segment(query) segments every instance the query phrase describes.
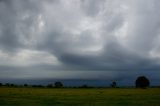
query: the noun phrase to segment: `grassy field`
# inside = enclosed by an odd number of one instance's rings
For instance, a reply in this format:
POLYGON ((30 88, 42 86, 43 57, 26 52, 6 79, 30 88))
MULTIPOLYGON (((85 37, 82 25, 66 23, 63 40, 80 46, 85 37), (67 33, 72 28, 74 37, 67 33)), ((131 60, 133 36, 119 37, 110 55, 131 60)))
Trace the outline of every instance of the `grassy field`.
POLYGON ((52 89, 46 88, 6 88, 2 87, 1 89, 0 87, 0 106, 160 106, 160 90, 159 88, 139 89, 124 89, 120 88, 116 89, 108 89, 110 88, 102 89, 95 88, 89 89, 63 89, 65 88, 60 89, 56 89, 50 88, 52 89))

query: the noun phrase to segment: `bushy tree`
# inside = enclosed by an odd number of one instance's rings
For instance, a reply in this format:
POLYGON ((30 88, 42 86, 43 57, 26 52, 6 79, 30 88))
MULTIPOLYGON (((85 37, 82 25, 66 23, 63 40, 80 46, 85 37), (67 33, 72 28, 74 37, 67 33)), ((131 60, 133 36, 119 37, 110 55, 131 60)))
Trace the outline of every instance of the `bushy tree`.
POLYGON ((48 88, 52 88, 54 86, 52 84, 48 84, 47 86, 48 88))
POLYGON ((9 87, 11 85, 8 83, 6 83, 5 86, 9 87))
POLYGON ((113 81, 111 85, 112 88, 116 88, 117 86, 117 85, 116 81, 113 81))
POLYGON ((10 86, 13 87, 16 85, 12 83, 11 82, 10 86))
POLYGON ((0 86, 3 86, 2 82, 1 84, 0 82, 0 86))
POLYGON ((135 83, 137 88, 144 88, 149 87, 150 83, 150 81, 148 80, 149 79, 144 76, 140 76, 136 79, 135 83))
POLYGON ((56 82, 54 83, 56 84, 54 84, 56 88, 60 88, 64 86, 63 85, 62 82, 58 82, 60 81, 56 82))
POLYGON ((24 87, 28 87, 28 84, 24 84, 24 87))
POLYGON ((81 86, 79 87, 81 88, 88 88, 88 86, 89 85, 85 84, 81 86))
POLYGON ((45 86, 42 85, 32 85, 32 87, 37 87, 40 88, 45 86))

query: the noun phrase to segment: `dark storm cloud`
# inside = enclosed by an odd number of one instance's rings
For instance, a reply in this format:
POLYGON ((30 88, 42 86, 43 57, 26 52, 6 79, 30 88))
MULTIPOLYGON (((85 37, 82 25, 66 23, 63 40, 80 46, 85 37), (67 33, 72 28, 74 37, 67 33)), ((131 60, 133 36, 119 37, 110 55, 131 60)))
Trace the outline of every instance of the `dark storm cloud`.
POLYGON ((1 58, 0 67, 0 77, 16 77, 20 76, 29 77, 49 77, 53 76, 55 78, 86 78, 88 74, 91 76, 87 78, 106 78, 111 79, 125 78, 142 74, 155 76, 159 72, 160 58, 160 48, 159 44, 160 36, 160 14, 159 9, 160 5, 159 1, 153 0, 147 0, 149 1, 141 0, 142 1, 136 0, 132 1, 126 0, 121 1, 113 0, 72 0, 68 1, 62 0, 48 0, 44 1, 32 0, 0 0, 0 60, 1 58), (19 73, 16 75, 12 73, 19 73))
POLYGON ((104 51, 98 55, 94 54, 87 55, 75 54, 68 54, 62 55, 59 59, 65 64, 70 65, 73 69, 75 66, 75 70, 78 66, 78 69, 89 70, 108 70, 125 71, 140 70, 142 71, 146 69, 150 70, 154 69, 155 70, 159 69, 158 64, 157 66, 155 61, 149 58, 146 58, 137 54, 134 54, 130 51, 126 50, 122 47, 115 43, 111 44, 108 44, 106 48, 108 49, 103 49, 106 51, 104 51))

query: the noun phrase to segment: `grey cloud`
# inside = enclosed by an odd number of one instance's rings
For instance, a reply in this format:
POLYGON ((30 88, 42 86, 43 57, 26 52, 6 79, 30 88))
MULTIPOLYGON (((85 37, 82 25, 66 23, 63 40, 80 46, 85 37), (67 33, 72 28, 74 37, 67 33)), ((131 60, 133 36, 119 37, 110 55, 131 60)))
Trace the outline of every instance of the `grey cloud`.
POLYGON ((36 25, 35 26, 35 21, 36 21, 39 14, 39 10, 37 6, 33 4, 35 3, 31 1, 23 1, 19 0, 13 1, 9 0, 5 0, 0 2, 0 22, 0 38, 1 48, 5 50, 16 50, 16 49, 25 47, 25 45, 24 41, 30 40, 30 36, 32 33, 36 25))
POLYGON ((110 43, 112 44, 108 44, 105 48, 104 51, 102 51, 99 55, 95 54, 86 55, 76 54, 65 54, 63 55, 59 58, 61 62, 65 63, 63 64, 71 65, 71 67, 75 69, 75 68, 81 69, 86 70, 103 70, 108 71, 112 70, 121 71, 136 70, 134 71, 140 70, 144 71, 144 68, 148 69, 153 68, 155 68, 155 64, 153 67, 152 64, 153 60, 141 56, 128 50, 127 50, 119 45, 115 43, 110 43), (76 67, 74 68, 74 65, 76 67))
POLYGON ((81 0, 81 5, 84 10, 85 13, 87 13, 87 15, 91 16, 95 16, 96 15, 102 10, 103 10, 105 2, 107 1, 105 0, 98 0, 100 1, 94 0, 91 1, 87 0, 81 0))
MULTIPOLYGON (((13 1, 9 0, 0 0, 0 58, 6 62, 0 62, 0 73, 5 72, 1 70, 9 70, 12 68, 6 68, 13 65, 10 61, 9 57, 16 57, 16 54, 20 54, 19 60, 14 60, 28 64, 28 61, 32 61, 30 57, 33 57, 34 62, 38 64, 29 64, 28 68, 20 65, 17 66, 12 70, 23 75, 23 69, 27 72, 31 73, 33 71, 34 74, 30 77, 36 77, 37 70, 40 70, 42 76, 45 70, 49 73, 61 73, 60 77, 71 78, 79 75, 74 73, 86 72, 88 74, 94 71, 95 73, 92 78, 97 78, 103 75, 97 73, 104 73, 110 72, 110 78, 120 79, 127 78, 127 76, 136 76, 140 74, 150 75, 147 73, 152 73, 152 75, 156 77, 153 73, 157 73, 160 68, 159 66, 160 62, 159 50, 159 28, 160 24, 159 20, 160 16, 159 11, 159 1, 149 0, 147 2, 143 0, 139 1, 137 0, 133 1, 125 0, 121 1, 113 0, 80 0, 74 1, 52 0, 54 1, 46 0, 47 1, 17 0, 13 1), (48 63, 38 62, 38 61, 45 58, 40 57, 41 56, 46 57, 50 61, 57 61, 56 65, 48 63), (47 55, 44 56, 45 53, 41 55, 41 52, 46 52, 47 55), (39 59, 35 56, 39 54, 39 59), (60 72, 64 70, 64 75, 60 72), (22 52, 26 50, 30 52, 22 52), (14 70, 19 70, 18 72, 14 70), (55 60, 51 59, 55 58, 55 60)), ((48 73, 44 76, 47 77, 48 73)))
POLYGON ((129 8, 130 12, 128 17, 129 23, 129 28, 128 35, 129 33, 128 40, 129 38, 128 42, 129 46, 139 51, 144 54, 151 50, 155 41, 159 35, 159 28, 160 23, 158 19, 160 16, 158 11, 157 10, 158 6, 159 8, 159 3, 158 3, 154 1, 149 1, 145 3, 146 4, 144 7, 144 4, 141 0, 141 2, 136 2, 132 4, 135 8, 135 6, 138 8, 133 9, 133 7, 129 8))

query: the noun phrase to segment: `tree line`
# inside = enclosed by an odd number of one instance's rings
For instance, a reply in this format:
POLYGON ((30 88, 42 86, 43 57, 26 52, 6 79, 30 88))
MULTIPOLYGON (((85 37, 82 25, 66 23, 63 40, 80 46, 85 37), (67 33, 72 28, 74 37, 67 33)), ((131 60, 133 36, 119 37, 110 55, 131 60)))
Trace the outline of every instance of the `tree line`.
MULTIPOLYGON (((49 84, 45 86, 43 85, 30 85, 26 84, 22 85, 18 85, 10 83, 4 83, 6 84, 0 83, 0 87, 4 86, 9 87, 40 87, 55 88, 63 88, 64 86, 62 82, 58 81, 57 81, 53 84, 49 84)), ((148 78, 144 76, 140 76, 136 79, 135 83, 135 87, 138 88, 146 88, 150 86, 150 82, 148 78)), ((114 81, 110 84, 110 87, 114 88, 118 88, 117 83, 118 82, 114 81)), ((85 84, 78 87, 79 88, 94 88, 85 84)))
POLYGON ((36 85, 37 84, 31 85, 27 84, 19 85, 11 83, 4 83, 6 84, 0 83, 0 87, 4 86, 9 87, 43 87, 54 88, 52 87, 57 88, 62 88, 63 86, 62 82, 58 81, 53 84, 49 84, 45 86, 46 85, 40 85, 42 84, 36 85))

